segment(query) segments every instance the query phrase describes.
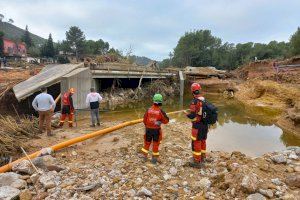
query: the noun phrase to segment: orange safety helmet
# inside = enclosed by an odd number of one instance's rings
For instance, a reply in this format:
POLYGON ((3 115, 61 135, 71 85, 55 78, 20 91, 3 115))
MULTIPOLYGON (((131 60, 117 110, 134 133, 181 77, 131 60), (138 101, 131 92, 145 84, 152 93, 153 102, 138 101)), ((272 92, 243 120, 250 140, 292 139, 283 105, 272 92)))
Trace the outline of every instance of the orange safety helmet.
POLYGON ((199 93, 201 89, 201 85, 198 83, 193 83, 191 86, 191 90, 194 94, 195 91, 199 91, 199 93))
POLYGON ((75 89, 74 88, 70 88, 69 91, 72 95, 73 94, 75 93, 75 89))

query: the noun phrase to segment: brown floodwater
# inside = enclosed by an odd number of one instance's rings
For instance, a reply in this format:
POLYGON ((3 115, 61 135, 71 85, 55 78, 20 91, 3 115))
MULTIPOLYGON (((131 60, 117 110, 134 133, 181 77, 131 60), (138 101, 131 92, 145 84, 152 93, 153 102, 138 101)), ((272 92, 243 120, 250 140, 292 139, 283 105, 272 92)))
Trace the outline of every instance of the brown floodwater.
MULTIPOLYGON (((251 156, 258 156, 268 152, 285 149, 288 146, 300 146, 300 138, 283 130, 275 125, 275 117, 280 115, 280 111, 267 109, 262 107, 249 107, 245 106, 235 99, 224 99, 222 95, 216 94, 214 95, 208 94, 205 95, 206 99, 218 107, 218 116, 219 116, 217 124, 211 127, 209 133, 207 141, 208 146, 208 150, 218 151, 217 150, 230 152, 233 151, 240 151, 251 156)), ((114 111, 104 112, 100 114, 102 119, 106 121, 121 120, 126 121, 142 117, 146 109, 151 105, 151 101, 145 101, 143 102, 127 105, 122 108, 118 106, 114 111)), ((188 108, 191 98, 190 96, 185 96, 184 100, 174 99, 168 100, 162 108, 168 112, 188 108)), ((172 115, 173 121, 183 121, 190 122, 184 115, 180 114, 178 115, 172 115)))

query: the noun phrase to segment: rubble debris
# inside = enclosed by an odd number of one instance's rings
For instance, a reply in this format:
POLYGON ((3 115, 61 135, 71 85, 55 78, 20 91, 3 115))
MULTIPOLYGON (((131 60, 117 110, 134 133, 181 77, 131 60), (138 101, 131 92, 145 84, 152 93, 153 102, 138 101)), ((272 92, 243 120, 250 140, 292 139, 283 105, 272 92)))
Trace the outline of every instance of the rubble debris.
MULTIPOLYGON (((257 158, 251 158, 239 152, 228 153, 216 151, 207 153, 209 160, 202 169, 196 169, 185 166, 191 155, 190 148, 187 148, 190 141, 186 139, 189 134, 179 122, 174 126, 182 133, 175 138, 177 145, 172 145, 168 140, 175 137, 170 132, 169 125, 165 126, 167 130, 161 145, 161 163, 155 166, 148 161, 143 163, 137 154, 137 150, 142 144, 142 140, 138 142, 137 138, 142 138, 139 128, 143 125, 136 125, 120 135, 125 140, 130 140, 127 146, 101 152, 102 156, 94 150, 86 152, 80 148, 75 150, 80 156, 73 156, 70 152, 57 152, 55 159, 49 155, 38 158, 39 162, 43 162, 49 165, 65 166, 61 171, 55 172, 43 168, 44 174, 34 174, 30 176, 22 176, 22 181, 26 181, 28 189, 35 199, 42 194, 45 199, 82 199, 114 199, 123 198, 128 199, 151 198, 188 199, 193 198, 220 199, 257 199, 276 198, 281 199, 299 196, 300 192, 296 172, 291 172, 284 170, 288 167, 294 168, 300 161, 299 156, 292 159, 288 158, 299 153, 300 147, 293 147, 280 151, 265 154, 257 158), (278 164, 272 161, 271 156, 282 155, 290 161, 278 164), (263 166, 268 163, 268 167, 263 166)), ((110 141, 116 136, 113 136, 106 141, 110 141)), ((44 165, 36 165, 40 168, 44 165)))
POLYGON ((263 195, 259 193, 254 193, 256 194, 252 194, 247 197, 246 200, 266 200, 266 199, 263 195))
POLYGON ((298 173, 294 173, 296 174, 290 174, 287 176, 285 181, 287 185, 291 186, 292 187, 296 187, 300 188, 300 174, 298 173))
POLYGON ((290 59, 280 61, 270 60, 263 60, 246 64, 236 69, 234 72, 240 79, 247 80, 255 79, 262 80, 268 80, 277 81, 283 83, 291 83, 298 84, 300 83, 299 78, 300 68, 298 67, 292 67, 291 65, 298 64, 299 64, 299 57, 295 57, 290 59), (278 66, 285 66, 287 67, 279 67, 278 70, 278 74, 277 71, 272 64, 276 62, 278 66), (286 65, 290 65, 290 67, 286 66, 286 65))
POLYGON ((286 163, 287 161, 286 157, 284 155, 280 154, 279 155, 275 155, 271 157, 271 160, 276 163, 280 164, 281 163, 286 163))
POLYGON ((272 190, 270 189, 265 189, 267 190, 263 189, 259 189, 259 193, 269 198, 272 198, 274 195, 272 190))
POLYGON ((28 160, 24 160, 20 162, 13 165, 12 167, 12 171, 16 172, 17 173, 21 173, 30 174, 30 175, 34 173, 34 170, 31 164, 28 160))
POLYGON ((241 185, 243 189, 247 192, 251 194, 252 193, 256 192, 258 188, 258 184, 259 180, 258 181, 257 175, 256 175, 252 173, 247 175, 246 175, 243 177, 241 185))
POLYGON ((0 133, 0 156, 10 155, 11 154, 17 152, 21 152, 20 147, 21 146, 23 146, 23 141, 24 141, 31 138, 37 138, 39 133, 38 126, 38 122, 36 118, 29 118, 25 117, 21 119, 16 119, 10 116, 4 116, 0 115, 0 128, 1 126, 0 133))
POLYGON ((144 187, 143 187, 138 191, 137 195, 139 196, 143 196, 150 197, 152 196, 152 192, 147 189, 144 187))
POLYGON ((42 184, 45 189, 49 189, 53 188, 57 186, 60 179, 61 178, 57 176, 57 172, 55 171, 51 171, 46 173, 45 173, 40 176, 39 178, 39 182, 42 184))
POLYGON ((32 195, 29 189, 24 189, 26 190, 22 190, 19 195, 20 200, 32 200, 32 195))
POLYGON ((20 175, 13 172, 8 172, 6 173, 1 173, 0 176, 0 187, 5 186, 10 186, 18 189, 22 189, 26 187, 27 185, 26 181, 21 179, 21 177, 20 175))
POLYGON ((143 88, 136 88, 135 90, 131 89, 115 88, 109 91, 105 91, 101 93, 102 98, 103 96, 103 100, 101 103, 101 108, 107 108, 107 105, 110 109, 114 109, 118 106, 124 106, 134 102, 143 101, 146 99, 151 99, 152 97, 155 93, 159 93, 166 97, 166 96, 171 97, 173 97, 179 94, 179 84, 174 83, 170 80, 156 80, 151 83, 146 84, 141 87, 143 88))
POLYGON ((18 197, 20 193, 20 190, 10 186, 4 186, 0 187, 0 199, 5 200, 9 200, 14 199, 18 197))

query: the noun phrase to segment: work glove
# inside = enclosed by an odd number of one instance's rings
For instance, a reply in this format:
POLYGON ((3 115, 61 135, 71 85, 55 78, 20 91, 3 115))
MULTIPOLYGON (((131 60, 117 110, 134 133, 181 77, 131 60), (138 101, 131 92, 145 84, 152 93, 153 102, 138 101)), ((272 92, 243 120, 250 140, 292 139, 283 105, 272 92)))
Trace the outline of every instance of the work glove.
POLYGON ((163 123, 161 121, 157 121, 156 120, 155 125, 159 126, 163 123))

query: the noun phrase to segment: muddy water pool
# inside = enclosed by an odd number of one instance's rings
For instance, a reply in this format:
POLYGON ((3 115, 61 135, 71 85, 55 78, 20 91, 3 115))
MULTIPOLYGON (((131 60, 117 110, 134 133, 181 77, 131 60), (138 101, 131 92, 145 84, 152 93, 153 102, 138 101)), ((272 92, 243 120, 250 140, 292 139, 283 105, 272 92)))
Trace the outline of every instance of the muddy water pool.
MULTIPOLYGON (((207 142, 208 146, 208 150, 218 150, 230 152, 233 151, 240 151, 251 156, 258 156, 268 152, 284 149, 287 146, 300 146, 300 138, 286 132, 274 124, 276 116, 280 115, 280 112, 275 110, 270 110, 260 107, 246 107, 235 99, 224 99, 222 95, 214 94, 208 94, 204 97, 218 107, 219 118, 217 124, 211 127, 209 133, 207 142)), ((116 108, 114 111, 104 112, 100 114, 101 118, 106 121, 120 120, 125 121, 142 118, 145 111, 151 104, 150 100, 129 105, 122 108, 116 108)), ((163 109, 167 112, 184 109, 188 108, 192 97, 190 96, 185 96, 184 100, 174 99, 170 100, 163 105, 163 109)), ((181 121, 189 123, 189 120, 182 114, 169 116, 175 121, 181 121)))

